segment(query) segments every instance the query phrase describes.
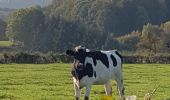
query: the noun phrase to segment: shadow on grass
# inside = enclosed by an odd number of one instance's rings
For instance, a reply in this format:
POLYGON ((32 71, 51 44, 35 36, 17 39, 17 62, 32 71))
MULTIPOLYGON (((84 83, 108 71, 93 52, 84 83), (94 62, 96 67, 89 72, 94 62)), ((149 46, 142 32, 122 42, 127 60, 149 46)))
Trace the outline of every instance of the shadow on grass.
POLYGON ((166 100, 170 100, 170 97, 166 99, 166 100))
POLYGON ((0 94, 0 100, 7 99, 13 100, 17 100, 17 97, 14 96, 10 94, 0 94))

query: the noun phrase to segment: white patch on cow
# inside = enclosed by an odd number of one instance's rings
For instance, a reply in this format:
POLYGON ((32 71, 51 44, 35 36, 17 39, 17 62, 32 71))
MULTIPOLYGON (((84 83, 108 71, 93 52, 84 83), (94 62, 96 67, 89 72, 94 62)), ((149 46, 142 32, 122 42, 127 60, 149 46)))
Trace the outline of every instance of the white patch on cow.
POLYGON ((85 46, 80 46, 82 45, 75 47, 75 50, 78 51, 80 49, 84 49, 85 50, 86 49, 85 46))
POLYGON ((88 49, 86 49, 86 52, 90 52, 90 50, 88 49))

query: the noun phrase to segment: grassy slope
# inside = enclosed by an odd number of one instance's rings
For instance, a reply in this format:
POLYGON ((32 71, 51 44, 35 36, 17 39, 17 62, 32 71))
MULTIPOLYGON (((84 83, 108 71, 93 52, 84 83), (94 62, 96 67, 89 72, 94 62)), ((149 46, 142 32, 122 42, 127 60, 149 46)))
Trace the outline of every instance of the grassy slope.
MULTIPOLYGON (((42 64, 37 65, 33 64, 1 64, 0 67, 0 99, 9 100, 64 100, 74 100, 74 93, 70 71, 72 69, 70 68, 71 64, 48 64, 44 65, 42 64)), ((141 65, 133 64, 127 64, 125 65, 124 66, 124 77, 125 81, 126 93, 128 95, 133 95, 133 94, 138 96, 138 100, 143 100, 143 98, 146 93, 151 91, 158 86, 160 86, 159 87, 154 96, 153 100, 165 100, 170 97, 170 65, 148 64, 141 65)), ((102 100, 100 99, 104 91, 103 86, 93 86, 93 88, 91 94, 91 100, 102 100)), ((116 99, 117 100, 118 94, 116 90, 115 82, 113 80, 113 95, 116 99)), ((81 94, 84 94, 84 90, 83 88, 83 93, 81 94)))
POLYGON ((0 47, 8 47, 13 45, 14 44, 10 41, 0 41, 0 47))

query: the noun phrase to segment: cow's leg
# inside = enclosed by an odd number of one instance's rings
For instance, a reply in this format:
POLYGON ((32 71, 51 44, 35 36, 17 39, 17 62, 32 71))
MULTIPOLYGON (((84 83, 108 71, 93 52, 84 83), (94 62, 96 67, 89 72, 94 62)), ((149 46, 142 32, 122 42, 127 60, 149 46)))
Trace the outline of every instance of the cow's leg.
POLYGON ((91 89, 91 85, 87 85, 89 86, 86 86, 86 91, 85 95, 84 100, 89 100, 89 97, 91 89))
POLYGON ((124 89, 125 91, 123 80, 122 73, 121 73, 117 76, 116 80, 119 92, 121 100, 125 100, 124 93, 124 89))
POLYGON ((78 86, 77 87, 76 83, 74 83, 75 94, 76 100, 80 100, 80 90, 78 86))
POLYGON ((112 94, 112 86, 110 82, 108 80, 108 82, 104 84, 105 90, 106 95, 111 96, 112 94))

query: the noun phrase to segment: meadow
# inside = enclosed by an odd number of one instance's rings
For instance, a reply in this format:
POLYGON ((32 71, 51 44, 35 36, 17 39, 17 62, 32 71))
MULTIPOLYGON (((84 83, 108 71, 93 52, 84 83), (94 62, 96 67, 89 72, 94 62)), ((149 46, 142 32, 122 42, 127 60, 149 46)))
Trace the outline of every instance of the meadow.
MULTIPOLYGON (((0 100, 74 100, 74 92, 71 75, 70 70, 71 72, 71 65, 73 64, 66 64, 56 63, 54 64, 0 64, 0 100)), ((146 93, 151 92, 157 87, 159 87, 153 96, 153 100, 170 100, 170 64, 124 64, 123 66, 123 70, 125 86, 126 90, 125 91, 126 95, 137 95, 138 99, 136 100, 143 100, 144 97, 146 93)), ((97 85, 99 86, 93 86, 91 91, 90 100, 101 100, 101 98, 104 94, 104 89, 102 85, 97 85)), ((117 100, 118 100, 118 93, 115 85, 116 85, 114 81, 112 81, 113 86, 113 92, 112 96, 117 100)), ((83 95, 84 94, 84 90, 83 88, 82 95, 83 95)), ((82 96, 82 100, 83 100, 83 96, 82 96)))
POLYGON ((13 45, 13 42, 9 41, 0 41, 0 47, 9 47, 13 45))

